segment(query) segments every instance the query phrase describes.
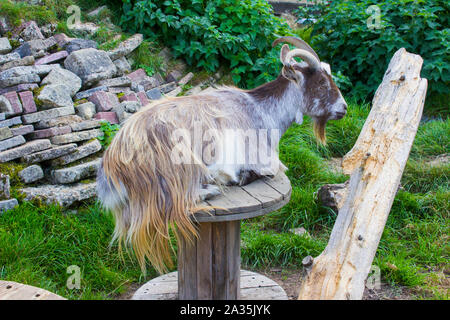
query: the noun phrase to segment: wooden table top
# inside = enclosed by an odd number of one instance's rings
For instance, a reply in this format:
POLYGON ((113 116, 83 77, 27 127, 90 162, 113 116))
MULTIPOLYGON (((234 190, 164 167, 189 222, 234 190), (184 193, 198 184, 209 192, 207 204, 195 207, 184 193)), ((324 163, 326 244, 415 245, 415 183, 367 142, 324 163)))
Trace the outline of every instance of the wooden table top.
POLYGON ((0 300, 67 300, 60 296, 46 290, 32 286, 19 283, 11 281, 0 281, 0 300))
POLYGON ((210 206, 215 207, 208 212, 206 211, 199 212, 194 215, 194 219, 200 222, 217 222, 239 220, 250 218, 266 214, 279 209, 289 202, 291 194, 291 187, 290 182, 284 173, 281 172, 273 178, 265 177, 244 186, 235 186, 227 187, 222 194, 207 200, 200 203, 198 207, 210 206))

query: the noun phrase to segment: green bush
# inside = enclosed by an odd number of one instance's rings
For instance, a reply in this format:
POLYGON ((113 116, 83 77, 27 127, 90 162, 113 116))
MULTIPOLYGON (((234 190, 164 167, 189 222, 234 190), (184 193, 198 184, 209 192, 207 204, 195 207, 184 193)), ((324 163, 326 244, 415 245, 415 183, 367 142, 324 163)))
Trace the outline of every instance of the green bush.
POLYGON ((272 50, 271 43, 277 36, 290 34, 290 28, 278 18, 273 15, 271 6, 265 0, 215 0, 211 1, 199 0, 188 1, 184 0, 161 1, 147 0, 123 0, 123 13, 121 21, 122 27, 133 32, 140 32, 152 40, 158 39, 173 49, 175 57, 183 57, 188 64, 214 72, 222 65, 230 67, 234 83, 244 86, 253 86, 273 78, 279 70, 278 50, 272 50))
MULTIPOLYGON (((330 63, 335 72, 339 71, 348 76, 353 84, 352 93, 360 100, 366 100, 372 96, 379 85, 390 60, 395 52, 403 46, 407 51, 421 55, 424 60, 422 76, 429 80, 427 104, 448 102, 449 92, 448 88, 450 76, 449 45, 449 2, 444 0, 387 0, 383 1, 363 0, 349 0, 347 1, 329 1, 319 6, 300 7, 297 13, 300 18, 316 18, 310 40, 314 48, 322 58, 330 63), (376 9, 370 5, 377 5, 380 13, 379 27, 372 28, 377 25, 374 18, 377 14, 376 9)), ((440 112, 448 113, 448 107, 440 112)))

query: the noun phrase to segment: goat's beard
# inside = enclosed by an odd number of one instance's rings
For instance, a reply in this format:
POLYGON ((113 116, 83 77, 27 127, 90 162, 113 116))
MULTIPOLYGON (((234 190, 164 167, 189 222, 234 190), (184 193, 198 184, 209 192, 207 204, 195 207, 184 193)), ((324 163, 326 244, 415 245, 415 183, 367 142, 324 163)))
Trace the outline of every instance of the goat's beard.
POLYGON ((325 145, 326 143, 326 134, 325 130, 327 121, 327 118, 321 117, 315 117, 313 120, 313 128, 316 139, 322 144, 325 145))

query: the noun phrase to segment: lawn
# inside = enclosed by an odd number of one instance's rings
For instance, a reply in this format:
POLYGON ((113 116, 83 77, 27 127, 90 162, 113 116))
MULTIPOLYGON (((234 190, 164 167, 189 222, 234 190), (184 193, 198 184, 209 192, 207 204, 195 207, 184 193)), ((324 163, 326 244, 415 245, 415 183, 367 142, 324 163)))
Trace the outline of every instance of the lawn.
MULTIPOLYGON (((70 299, 113 299, 125 292, 130 284, 143 283, 156 276, 156 272, 150 266, 147 274, 143 275, 133 257, 125 253, 121 257, 115 244, 109 246, 114 225, 111 216, 92 201, 84 203, 75 208, 64 209, 54 206, 46 206, 36 203, 22 202, 20 206, 0 216, 0 279, 16 281, 44 288, 70 299), (67 268, 73 265, 79 266, 81 271, 81 289, 68 289, 66 283, 69 276, 67 268)), ((413 298, 436 299, 448 299, 450 190, 449 185, 450 163, 432 161, 439 155, 449 153, 450 143, 450 120, 435 119, 421 124, 402 180, 402 186, 397 195, 374 261, 381 271, 382 281, 393 286, 404 286, 410 289, 413 298)), ((317 144, 313 136, 311 123, 308 118, 303 125, 293 125, 285 134, 280 145, 280 157, 289 169, 287 173, 293 188, 291 202, 279 211, 242 223, 242 264, 247 269, 258 270, 276 267, 287 268, 297 268, 300 272, 301 259, 307 255, 317 256, 325 247, 336 216, 333 211, 320 205, 315 198, 315 193, 322 184, 343 182, 348 178, 329 166, 330 158, 341 157, 352 147, 369 112, 369 106, 350 103, 348 115, 342 120, 329 122, 327 129, 329 144, 325 147, 317 144), (309 234, 301 236, 293 234, 288 230, 299 227, 305 228, 309 234)))

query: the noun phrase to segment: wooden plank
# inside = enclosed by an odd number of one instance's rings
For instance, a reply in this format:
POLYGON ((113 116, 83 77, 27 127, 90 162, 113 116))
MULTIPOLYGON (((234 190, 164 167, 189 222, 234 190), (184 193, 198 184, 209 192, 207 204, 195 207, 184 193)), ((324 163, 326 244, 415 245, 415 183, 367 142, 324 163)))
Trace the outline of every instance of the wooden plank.
POLYGON ((213 261, 213 272, 212 279, 213 289, 212 287, 213 294, 213 298, 217 300, 227 300, 227 289, 226 285, 227 281, 227 275, 226 236, 226 222, 220 222, 218 223, 213 223, 212 225, 213 253, 212 251, 213 261))
POLYGON ((282 173, 277 175, 273 178, 265 177, 263 179, 264 182, 279 192, 285 197, 289 196, 291 192, 291 187, 289 179, 288 179, 284 173, 282 173))
POLYGON ((227 241, 226 246, 227 266, 227 280, 228 278, 227 299, 230 300, 239 300, 240 276, 240 221, 231 221, 225 222, 227 225, 227 241))
POLYGON ((232 221, 246 219, 251 218, 269 213, 275 211, 279 209, 289 202, 290 198, 290 192, 282 201, 278 202, 271 206, 264 208, 260 208, 256 210, 249 212, 244 213, 224 214, 213 216, 209 216, 205 217, 201 216, 196 218, 198 222, 215 222, 232 221))
POLYGON ((11 281, 0 281, 0 300, 66 300, 66 299, 58 295, 41 288, 36 287, 15 282, 11 281))
POLYGON ((216 215, 237 213, 241 213, 250 212, 262 208, 262 203, 251 196, 240 187, 234 186, 226 189, 225 193, 221 195, 208 200, 206 202, 212 206, 216 207, 216 215), (228 210, 226 210, 218 208, 224 208, 228 210))
POLYGON ((281 201, 283 199, 283 195, 272 187, 270 186, 261 179, 259 179, 245 186, 241 187, 252 196, 261 202, 263 208, 269 207, 277 202, 281 201))
POLYGON ((181 240, 182 244, 181 248, 178 266, 180 271, 180 275, 178 283, 180 297, 179 295, 179 300, 186 300, 197 299, 197 259, 191 259, 197 256, 197 247, 196 240, 192 243, 181 240))
POLYGON ((199 238, 197 242, 197 253, 196 257, 197 261, 197 285, 198 299, 201 300, 212 299, 212 275, 213 271, 212 260, 212 223, 205 222, 199 224, 199 238))

